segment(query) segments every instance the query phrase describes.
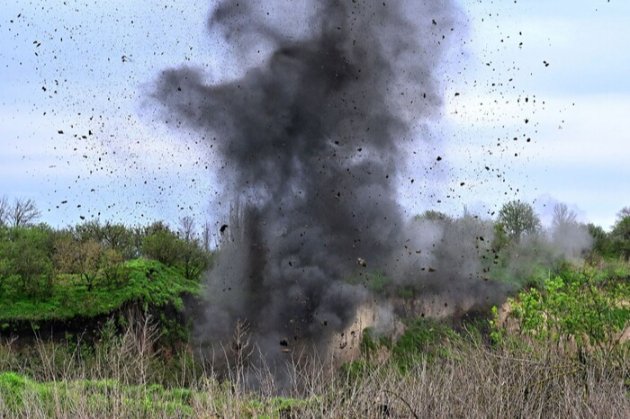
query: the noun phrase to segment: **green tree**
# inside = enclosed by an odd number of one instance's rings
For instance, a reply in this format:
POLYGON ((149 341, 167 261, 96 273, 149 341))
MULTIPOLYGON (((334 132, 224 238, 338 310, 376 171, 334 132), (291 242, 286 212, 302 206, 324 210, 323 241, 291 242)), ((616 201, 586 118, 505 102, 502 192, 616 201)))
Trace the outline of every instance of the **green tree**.
POLYGON ((112 249, 117 251, 126 259, 131 259, 139 256, 141 247, 137 245, 137 241, 135 236, 136 232, 133 228, 127 228, 125 225, 106 222, 102 224, 97 220, 93 221, 88 221, 75 227, 75 235, 80 241, 93 240, 100 244, 105 249, 112 249))
POLYGON ((3 197, 0 197, 0 228, 6 226, 8 222, 9 206, 8 200, 5 196, 1 196, 3 197))
POLYGON ((139 256, 140 249, 135 246, 134 234, 133 230, 122 224, 117 224, 106 222, 102 227, 102 240, 101 244, 107 249, 111 249, 119 253, 124 259, 131 259, 139 256))
POLYGON ((176 266, 181 257, 181 249, 182 251, 181 241, 176 234, 167 227, 163 225, 154 225, 149 227, 149 232, 144 239, 142 245, 142 253, 145 257, 156 260, 170 266, 176 266))
POLYGON ((588 234, 593 238, 593 243, 591 253, 591 259, 594 257, 608 257, 612 255, 612 245, 610 237, 602 227, 591 223, 587 225, 588 234))
POLYGON ((630 260, 630 208, 624 208, 618 215, 618 219, 610 234, 611 240, 611 245, 613 252, 616 256, 620 257, 627 261, 630 260))
POLYGON ((532 235, 538 233, 541 227, 540 219, 536 214, 533 208, 530 204, 517 200, 505 203, 499 212, 498 221, 501 225, 505 233, 512 242, 518 243, 526 235, 532 235))
POLYGON ((103 250, 102 246, 97 241, 90 239, 79 244, 79 255, 77 268, 82 278, 85 282, 89 292, 93 289, 95 283, 98 276, 101 265, 103 250))
MULTIPOLYGON (((496 222, 493 227, 493 235, 492 248, 494 251, 495 255, 502 250, 508 245, 510 241, 504 225, 500 222, 496 222)), ((498 263, 497 259, 499 259, 498 255, 495 258, 495 264, 498 263)))
POLYGON ((192 226, 186 222, 181 230, 179 235, 171 230, 164 223, 155 223, 147 228, 147 234, 143 240, 142 249, 142 253, 145 257, 157 260, 169 266, 178 268, 187 279, 197 279, 202 272, 209 266, 210 260, 210 254, 204 250, 201 243, 192 233, 192 226), (180 238, 180 235, 188 239, 188 240, 180 238))
POLYGON ((129 277, 129 271, 125 268, 123 255, 118 251, 114 249, 107 249, 102 252, 100 262, 100 267, 103 277, 108 284, 120 284, 126 282, 129 277))
POLYGON ((2 247, 3 270, 16 276, 19 280, 21 291, 32 296, 50 293, 52 286, 53 273, 52 252, 52 230, 45 225, 26 227, 15 227, 9 230, 8 239, 2 247))
POLYGON ((202 272, 208 268, 211 260, 211 254, 206 251, 198 240, 187 242, 182 242, 180 262, 183 274, 188 279, 198 279, 202 272))
POLYGON ((5 284, 12 274, 11 269, 9 255, 9 249, 10 243, 8 239, 8 229, 4 225, 0 224, 0 294, 4 291, 5 284))

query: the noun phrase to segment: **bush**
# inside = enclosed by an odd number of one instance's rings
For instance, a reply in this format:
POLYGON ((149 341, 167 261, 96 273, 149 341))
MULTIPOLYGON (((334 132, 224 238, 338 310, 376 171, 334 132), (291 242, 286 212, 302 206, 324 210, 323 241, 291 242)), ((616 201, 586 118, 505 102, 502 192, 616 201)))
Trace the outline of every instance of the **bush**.
POLYGON ((630 319, 630 311, 624 304, 630 296, 630 287, 627 281, 602 282, 601 277, 588 275, 592 271, 582 272, 565 270, 562 274, 545 280, 541 290, 533 288, 519 292, 518 297, 508 300, 512 310, 511 316, 517 319, 519 330, 539 340, 548 340, 557 341, 571 336, 580 344, 603 344, 610 343, 615 335, 623 330, 630 319))
POLYGON ((392 349, 392 360, 403 372, 411 370, 415 365, 419 365, 424 361, 431 362, 449 355, 447 343, 458 339, 458 335, 450 327, 445 324, 426 319, 418 319, 411 322, 402 336, 397 340, 392 349))

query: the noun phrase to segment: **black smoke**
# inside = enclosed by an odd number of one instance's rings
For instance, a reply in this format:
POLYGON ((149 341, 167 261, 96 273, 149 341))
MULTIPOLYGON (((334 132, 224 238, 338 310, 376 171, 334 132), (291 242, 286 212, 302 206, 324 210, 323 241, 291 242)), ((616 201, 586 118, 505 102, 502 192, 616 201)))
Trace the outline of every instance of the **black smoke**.
POLYGON ((238 79, 216 84, 207 83, 205 73, 199 68, 181 67, 163 71, 156 83, 152 96, 162 105, 165 119, 171 124, 192 127, 211 144, 228 171, 222 182, 233 211, 217 261, 208 278, 210 305, 197 332, 208 341, 228 344, 238 320, 249 323, 251 337, 268 361, 276 362, 291 345, 307 343, 323 349, 328 338, 351 322, 358 305, 370 297, 362 285, 346 281, 372 270, 400 276, 392 264, 403 245, 405 223, 395 187, 406 161, 406 151, 420 125, 439 114, 442 94, 438 71, 440 60, 457 30, 456 13, 452 0, 370 1, 352 0, 247 2, 227 0, 213 10, 208 21, 209 33, 220 34, 234 56, 248 67, 258 48, 267 55, 238 79), (295 22, 306 22, 296 29, 295 22))

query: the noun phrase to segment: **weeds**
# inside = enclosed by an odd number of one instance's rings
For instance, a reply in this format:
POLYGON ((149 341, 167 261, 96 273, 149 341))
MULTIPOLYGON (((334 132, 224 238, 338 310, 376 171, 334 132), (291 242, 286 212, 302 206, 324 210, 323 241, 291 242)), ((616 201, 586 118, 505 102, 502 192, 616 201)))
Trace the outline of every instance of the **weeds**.
POLYGON ((252 351, 244 325, 235 332, 235 338, 241 345, 243 364, 234 367, 235 376, 221 380, 209 370, 197 371, 200 366, 191 361, 184 363, 177 381, 188 383, 186 388, 165 380, 166 361, 152 348, 157 336, 149 318, 137 318, 127 330, 102 342, 91 352, 80 346, 38 342, 36 354, 40 365, 22 363, 14 341, 0 343, 0 363, 12 370, 0 374, 0 412, 11 417, 323 417, 626 417, 630 414, 628 346, 620 345, 613 353, 593 352, 580 357, 569 357, 554 345, 536 341, 521 346, 487 345, 477 339, 457 336, 445 326, 426 323, 410 328, 412 334, 423 339, 411 340, 415 346, 403 370, 395 361, 376 365, 366 358, 336 372, 326 363, 315 360, 286 364, 291 380, 288 388, 267 371, 258 368, 256 381, 265 384, 255 389, 238 388, 237 376, 245 374, 246 356, 252 351), (423 349, 435 356, 422 356, 423 349), (430 333, 440 331, 437 338, 430 333), (286 395, 278 397, 280 389, 286 395))

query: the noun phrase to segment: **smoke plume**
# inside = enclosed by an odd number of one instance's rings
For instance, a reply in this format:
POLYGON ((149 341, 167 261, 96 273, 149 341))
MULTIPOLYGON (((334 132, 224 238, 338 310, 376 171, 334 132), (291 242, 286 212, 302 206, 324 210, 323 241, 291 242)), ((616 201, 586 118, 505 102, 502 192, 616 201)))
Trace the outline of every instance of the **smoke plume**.
POLYGON ((193 127, 209 142, 227 169, 223 184, 234 215, 222 230, 225 238, 208 281, 210 302, 205 321, 197 331, 213 342, 228 342, 238 320, 248 322, 252 337, 269 363, 282 359, 283 351, 299 342, 322 347, 331 335, 343 329, 352 319, 358 306, 369 297, 364 285, 345 281, 374 269, 397 278, 409 274, 394 266, 403 248, 405 223, 397 198, 395 183, 405 163, 405 145, 413 141, 413 129, 439 113, 442 94, 437 72, 440 60, 457 28, 457 12, 452 1, 371 1, 351 0, 247 2, 227 0, 213 10, 208 21, 209 33, 219 33, 245 67, 250 65, 258 49, 269 53, 239 79, 211 85, 200 68, 180 67, 162 72, 152 94, 163 107, 165 119, 172 125, 193 127), (306 22, 297 28, 294 22, 306 22))

